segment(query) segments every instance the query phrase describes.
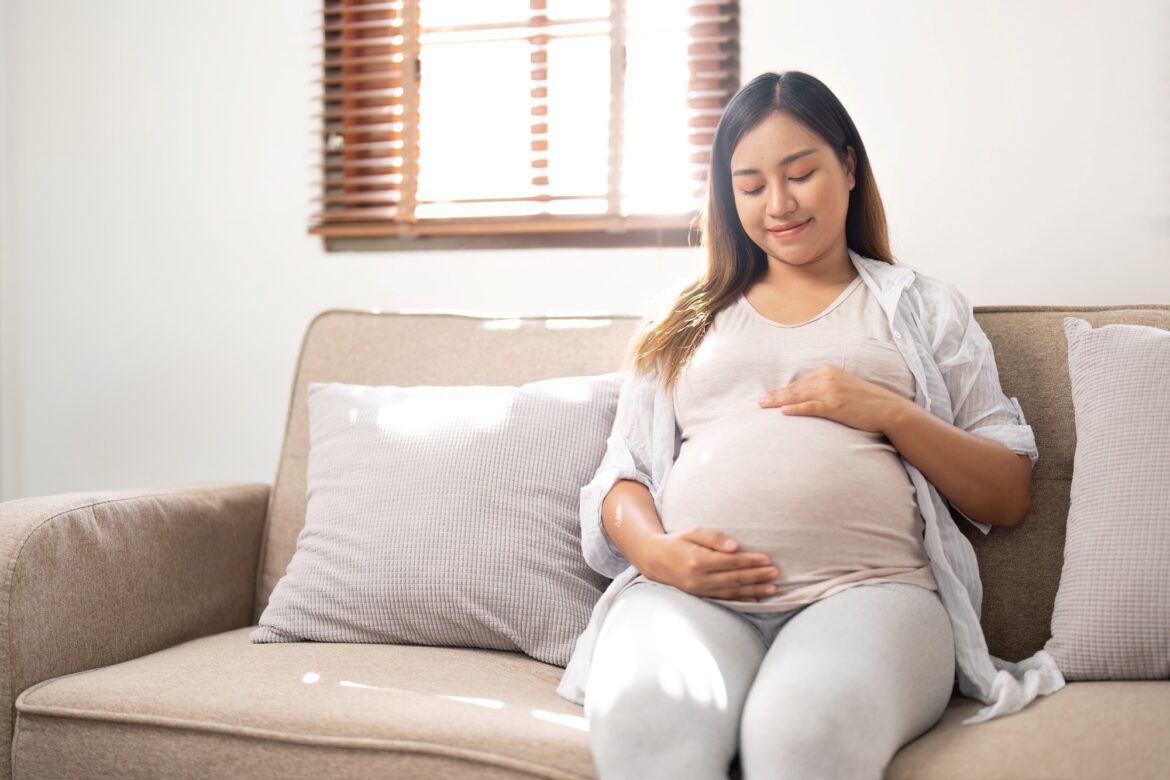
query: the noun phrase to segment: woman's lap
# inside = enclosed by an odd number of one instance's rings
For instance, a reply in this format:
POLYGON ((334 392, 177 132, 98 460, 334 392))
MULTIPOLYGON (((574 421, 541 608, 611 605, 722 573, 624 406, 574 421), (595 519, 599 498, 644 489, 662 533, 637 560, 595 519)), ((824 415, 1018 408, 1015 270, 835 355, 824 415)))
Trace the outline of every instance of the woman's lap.
POLYGON ((911 584, 886 583, 854 586, 808 606, 782 627, 759 667, 742 712, 740 759, 745 778, 770 776, 779 763, 795 777, 821 777, 880 778, 887 763, 900 747, 929 729, 940 718, 950 698, 954 679, 954 647, 949 618, 936 593, 911 584))
POLYGON ((636 777, 645 780, 656 777, 725 777, 737 747, 739 719, 751 682, 767 648, 754 628, 731 610, 661 583, 643 582, 621 592, 607 615, 596 642, 585 697, 585 714, 590 723, 590 741, 599 778, 636 777))
POLYGON ((744 778, 773 776, 785 770, 802 777, 877 777, 897 749, 935 724, 950 698, 954 676, 954 649, 949 620, 937 594, 914 585, 889 583, 855 586, 784 615, 741 613, 661 583, 638 583, 619 595, 598 636, 584 704, 591 726, 590 741, 600 777, 725 777, 737 751, 744 778))

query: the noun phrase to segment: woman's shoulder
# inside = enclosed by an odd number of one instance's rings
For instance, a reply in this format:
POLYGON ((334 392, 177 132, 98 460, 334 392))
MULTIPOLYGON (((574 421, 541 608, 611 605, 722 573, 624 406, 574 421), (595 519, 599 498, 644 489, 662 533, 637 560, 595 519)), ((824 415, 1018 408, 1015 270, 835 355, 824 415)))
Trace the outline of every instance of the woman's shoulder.
POLYGON ((918 272, 913 283, 903 297, 910 310, 910 319, 916 323, 930 353, 936 357, 967 352, 971 340, 979 338, 979 328, 974 319, 972 307, 968 299, 955 283, 937 276, 918 272))
POLYGON ((946 298, 958 291, 956 286, 951 282, 939 276, 923 271, 920 267, 902 262, 898 264, 913 271, 913 278, 909 289, 913 290, 926 297, 933 298, 946 298))
POLYGON ((624 366, 620 371, 621 394, 628 399, 629 403, 645 405, 652 401, 658 390, 659 378, 659 371, 656 361, 647 369, 642 369, 635 365, 624 366))
POLYGON ((969 309, 968 301, 955 284, 931 273, 924 272, 918 265, 899 260, 894 264, 871 258, 850 248, 851 257, 865 270, 880 289, 897 288, 901 290, 901 304, 909 306, 913 315, 919 318, 940 314, 944 317, 953 316, 957 313, 961 315, 965 309, 969 309))
POLYGON ((945 322, 955 319, 965 320, 971 309, 969 301, 955 283, 938 276, 926 273, 914 268, 914 277, 907 291, 907 298, 914 307, 916 315, 924 322, 940 321, 945 322))

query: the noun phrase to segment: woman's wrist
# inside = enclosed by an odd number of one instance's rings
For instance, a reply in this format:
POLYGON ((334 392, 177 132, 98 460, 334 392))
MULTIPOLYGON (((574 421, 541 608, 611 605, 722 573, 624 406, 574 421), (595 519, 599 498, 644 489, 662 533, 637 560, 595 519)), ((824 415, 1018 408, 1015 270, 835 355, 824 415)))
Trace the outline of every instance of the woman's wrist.
POLYGON ((899 431, 901 431, 914 416, 925 411, 914 402, 904 397, 891 394, 886 411, 883 416, 885 422, 882 432, 889 439, 894 439, 899 431))

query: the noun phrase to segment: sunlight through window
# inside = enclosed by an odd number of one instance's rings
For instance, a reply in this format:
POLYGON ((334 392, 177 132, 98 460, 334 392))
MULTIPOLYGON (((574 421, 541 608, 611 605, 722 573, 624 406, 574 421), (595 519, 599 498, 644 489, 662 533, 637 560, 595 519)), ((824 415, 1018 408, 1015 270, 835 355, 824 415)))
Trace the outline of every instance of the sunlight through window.
POLYGON ((498 700, 492 699, 478 698, 449 695, 442 695, 441 698, 443 698, 493 709, 501 709, 505 706, 503 702, 498 700))
MULTIPOLYGON (((530 12, 527 3, 466 0, 420 2, 419 171, 416 213, 419 218, 485 217, 542 214, 605 214, 608 208, 611 120, 611 27, 609 2, 550 2, 544 13, 549 21, 540 77, 535 77, 530 12), (547 152, 543 167, 533 170, 533 123, 547 123, 547 132, 535 139, 547 152), (539 115, 531 110, 533 89, 544 90, 545 100, 539 115), (534 173, 547 178, 547 183, 533 183, 534 173)), ((686 213, 698 205, 688 163, 688 124, 687 3, 628 2, 625 17, 625 71, 620 168, 621 215, 661 215, 686 213)))
POLYGON ((589 731, 589 723, 586 718, 579 716, 555 713, 543 710, 537 709, 532 711, 532 717, 576 729, 582 731, 589 731))
MULTIPOLYGON (((655 638, 655 673, 659 688, 673 699, 711 705, 721 711, 727 711, 728 693, 725 681, 715 658, 684 617, 658 609, 651 617, 651 633, 655 638)), ((618 696, 622 690, 629 690, 637 672, 626 657, 601 654, 593 659, 591 674, 598 674, 608 682, 603 688, 618 696)), ((637 636, 607 639, 605 643, 620 646, 640 640, 645 628, 625 625, 618 618, 625 604, 619 601, 615 604, 598 640, 599 646, 610 631, 636 632, 637 636)), ((586 699, 586 718, 602 715, 614 705, 616 701, 599 696, 586 699)))
POLYGON ((683 617, 664 611, 656 611, 651 620, 657 640, 657 649, 662 658, 662 670, 670 670, 660 674, 660 681, 664 681, 664 689, 675 698, 681 699, 685 696, 693 702, 714 704, 720 711, 726 711, 728 704, 728 694, 722 674, 715 659, 705 644, 694 632, 683 617))
POLYGON ((377 425, 398 435, 429 435, 440 425, 474 424, 482 428, 496 428, 507 419, 514 401, 511 387, 479 387, 475 393, 470 394, 457 387, 428 386, 423 388, 427 393, 413 392, 416 388, 402 388, 395 393, 402 398, 396 403, 382 405, 375 420, 377 425))
POLYGON ((363 3, 326 0, 322 12, 321 196, 310 232, 339 239, 361 237, 427 241, 431 237, 530 235, 557 247, 557 236, 597 239, 604 245, 634 245, 655 235, 659 245, 689 239, 702 203, 715 127, 739 80, 739 0, 711 3, 704 0, 492 0, 401 0, 363 3))

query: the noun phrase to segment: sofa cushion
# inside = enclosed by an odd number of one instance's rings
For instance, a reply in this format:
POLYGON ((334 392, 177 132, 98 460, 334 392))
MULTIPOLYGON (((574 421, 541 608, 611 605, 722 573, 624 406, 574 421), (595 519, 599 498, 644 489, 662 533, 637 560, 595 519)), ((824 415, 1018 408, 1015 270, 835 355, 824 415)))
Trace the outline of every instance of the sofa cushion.
MULTIPOLYGON (((16 777, 300 777, 595 778, 583 709, 554 694, 562 670, 515 652, 418 646, 311 643, 253 644, 246 628, 191 641, 132 661, 50 680, 26 690, 18 700, 13 766, 16 777)), ((938 725, 896 755, 886 778, 1016 778, 1125 777, 1129 780, 1161 778, 1170 762, 1170 744, 1161 739, 1162 724, 1170 720, 1170 682, 1074 682, 1011 717, 972 726, 958 725, 981 705, 957 695, 938 725)))
POLYGON ((312 643, 256 644, 248 640, 249 627, 184 643, 129 662, 49 680, 25 691, 18 700, 13 776, 128 777, 531 777, 580 778, 594 775, 583 709, 556 696, 555 686, 564 670, 515 652, 406 645, 312 643))
POLYGON ((1077 438, 1063 569, 1052 618, 1052 637, 1045 645, 1068 680, 1167 679, 1170 675, 1170 330, 1118 324, 1093 329, 1087 321, 1071 317, 1064 320, 1077 438))
POLYGON ((963 697, 955 697, 936 726, 901 749, 887 769, 884 780, 912 780, 934 778, 953 780, 1018 780, 1072 780, 1076 778, 1124 778, 1128 780, 1154 780, 1165 777, 1170 763, 1170 743, 1165 738, 1165 725, 1170 719, 1170 681, 1069 682, 1064 688, 1034 701, 1027 709, 1008 717, 970 726, 961 725, 962 720, 974 714, 983 705, 963 697))
POLYGON ((320 313, 308 326, 301 349, 289 407, 279 468, 275 481, 258 572, 253 623, 259 619, 277 582, 287 569, 306 516, 309 437, 308 421, 308 385, 313 382, 340 382, 349 384, 413 386, 490 385, 518 385, 554 377, 597 375, 618 370, 628 342, 641 318, 634 315, 595 315, 583 317, 498 317, 430 312, 392 312, 333 310, 320 313))
POLYGON ((376 386, 313 382, 309 389, 311 440, 306 521, 285 576, 279 581, 251 639, 257 642, 319 641, 404 643, 522 651, 541 661, 565 667, 609 580, 589 567, 581 554, 579 491, 602 459, 617 407, 618 374, 562 377, 513 386, 376 386))

